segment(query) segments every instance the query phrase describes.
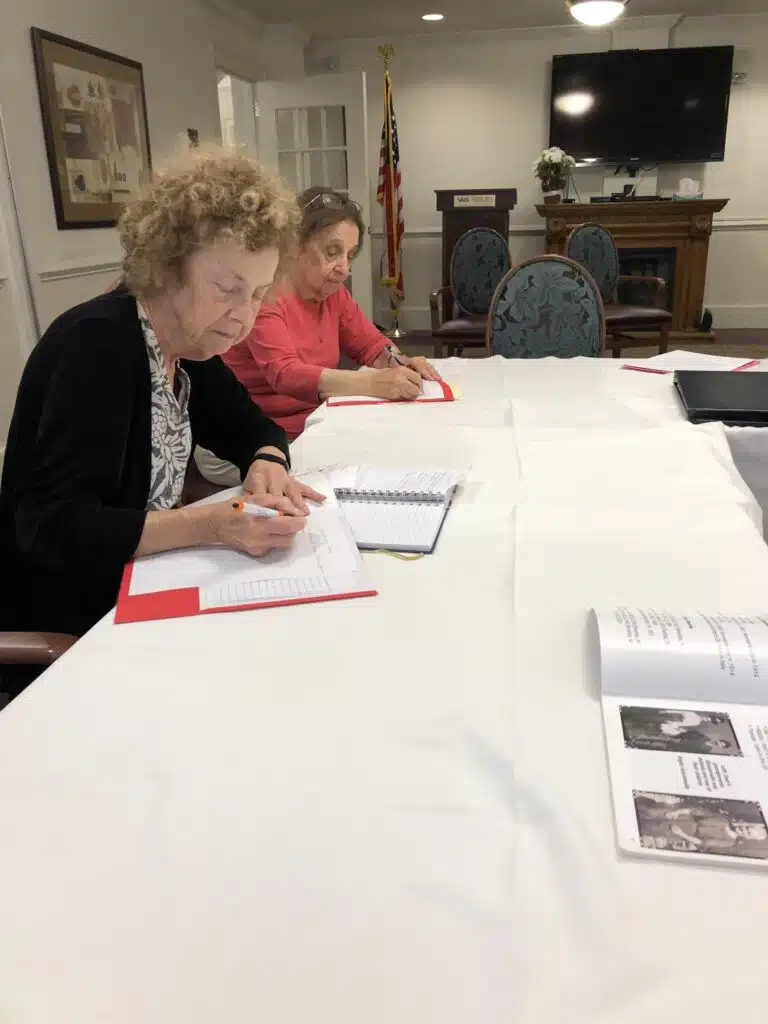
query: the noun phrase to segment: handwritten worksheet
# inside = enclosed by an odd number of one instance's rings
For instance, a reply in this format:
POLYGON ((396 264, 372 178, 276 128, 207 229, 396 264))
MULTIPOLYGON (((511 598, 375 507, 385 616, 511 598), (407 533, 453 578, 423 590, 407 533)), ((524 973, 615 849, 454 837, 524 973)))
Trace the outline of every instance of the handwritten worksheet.
POLYGON ((329 497, 324 505, 313 505, 304 531, 296 536, 291 548, 276 550, 260 557, 254 557, 218 546, 167 552, 136 559, 126 568, 116 613, 116 622, 184 616, 216 611, 373 595, 375 591, 371 584, 345 517, 329 486, 325 486, 329 497))

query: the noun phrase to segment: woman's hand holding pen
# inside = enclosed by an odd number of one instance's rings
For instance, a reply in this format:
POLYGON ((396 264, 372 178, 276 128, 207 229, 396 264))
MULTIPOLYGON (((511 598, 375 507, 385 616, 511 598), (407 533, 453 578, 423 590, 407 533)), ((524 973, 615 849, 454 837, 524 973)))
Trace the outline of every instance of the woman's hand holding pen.
POLYGON ((424 356, 408 357, 400 350, 390 343, 387 346, 385 351, 389 359, 389 365, 403 366, 417 372, 423 379, 437 381, 442 379, 440 375, 424 356))
POLYGON ((412 400, 418 397, 421 392, 421 375, 415 370, 400 365, 389 368, 376 370, 369 374, 367 382, 369 392, 372 396, 389 400, 412 400))
POLYGON ((274 549, 284 549, 290 547, 296 534, 304 530, 307 516, 295 515, 291 502, 283 498, 271 498, 260 495, 258 503, 266 509, 273 510, 276 514, 250 514, 244 502, 236 499, 232 499, 201 507, 197 511, 207 515, 211 541, 253 556, 261 556, 274 549))

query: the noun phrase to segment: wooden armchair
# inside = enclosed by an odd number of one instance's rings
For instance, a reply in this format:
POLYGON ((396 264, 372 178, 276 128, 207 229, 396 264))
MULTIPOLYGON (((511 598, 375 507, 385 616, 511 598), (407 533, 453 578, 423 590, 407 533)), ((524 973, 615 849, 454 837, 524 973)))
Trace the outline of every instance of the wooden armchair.
POLYGON ((666 283, 663 278, 649 276, 623 275, 618 277, 615 297, 616 301, 605 304, 605 312, 608 343, 615 359, 620 356, 622 347, 636 341, 627 338, 625 332, 652 332, 658 334, 659 354, 668 351, 669 333, 672 315, 666 308, 666 283))
POLYGON ((429 300, 434 358, 444 358, 446 346, 451 356, 454 348, 459 356, 466 345, 485 345, 487 315, 465 315, 457 316, 452 287, 447 284, 430 293, 429 300), (443 319, 441 311, 447 311, 448 315, 443 319))
POLYGON ((435 358, 442 358, 444 345, 460 356, 466 346, 484 347, 489 308, 496 288, 511 265, 508 241, 494 229, 478 226, 467 231, 456 241, 451 258, 450 283, 430 294, 430 307, 435 358))
POLYGON ((0 702, 0 710, 6 699, 15 697, 43 671, 74 645, 78 638, 69 634, 11 631, 0 631, 0 694, 5 695, 0 702))
POLYGON ((613 236, 604 226, 593 223, 578 225, 571 233, 566 244, 566 255, 587 269, 598 285, 604 302, 607 342, 615 359, 620 356, 622 347, 637 343, 631 334, 650 332, 658 336, 659 353, 667 352, 672 315, 666 307, 666 284, 662 278, 619 274, 619 255, 613 236))
MULTIPOLYGON (((19 631, 0 631, 0 692, 14 694, 34 679, 37 674, 55 661, 75 644, 78 638, 69 634, 19 631)), ((182 500, 186 504, 202 499, 222 489, 205 481, 196 466, 194 459, 190 459, 182 500)))
POLYGON ((32 666, 47 667, 73 646, 78 638, 69 634, 7 631, 0 631, 0 666, 32 666))

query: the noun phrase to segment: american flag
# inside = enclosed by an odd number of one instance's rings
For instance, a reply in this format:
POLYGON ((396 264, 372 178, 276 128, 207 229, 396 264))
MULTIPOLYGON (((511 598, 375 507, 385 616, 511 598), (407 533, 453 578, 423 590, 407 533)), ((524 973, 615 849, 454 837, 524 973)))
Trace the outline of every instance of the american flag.
POLYGON ((379 174, 376 201, 383 207, 385 224, 386 252, 386 274, 382 278, 382 285, 393 288, 393 299, 401 300, 404 294, 401 255, 401 242, 405 230, 401 186, 401 175, 399 167, 399 149, 396 123, 392 97, 391 79, 388 70, 385 74, 385 115, 381 139, 379 174))

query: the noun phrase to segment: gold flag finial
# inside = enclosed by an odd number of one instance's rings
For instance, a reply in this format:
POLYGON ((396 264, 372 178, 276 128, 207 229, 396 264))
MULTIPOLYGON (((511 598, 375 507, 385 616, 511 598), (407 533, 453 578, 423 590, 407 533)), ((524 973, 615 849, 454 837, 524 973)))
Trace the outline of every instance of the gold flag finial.
POLYGON ((377 49, 377 55, 383 60, 386 72, 388 70, 390 61, 395 55, 394 47, 390 43, 379 46, 377 49))

